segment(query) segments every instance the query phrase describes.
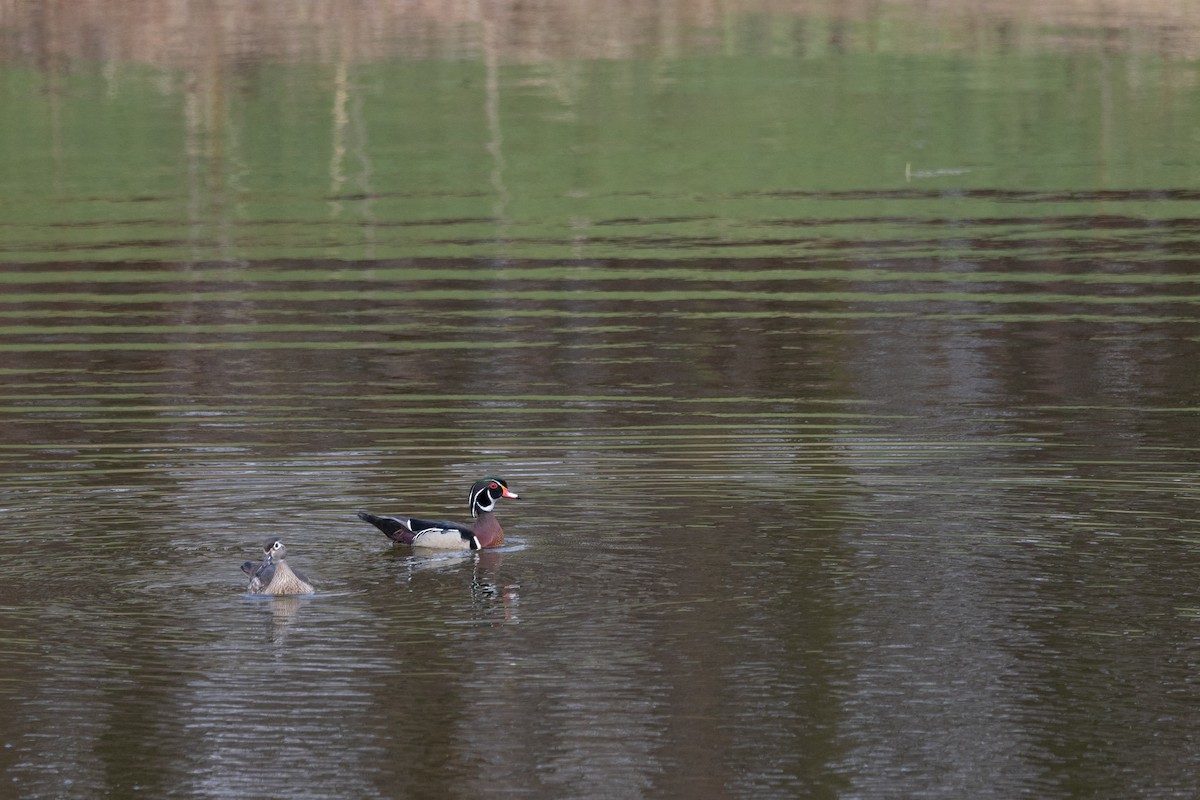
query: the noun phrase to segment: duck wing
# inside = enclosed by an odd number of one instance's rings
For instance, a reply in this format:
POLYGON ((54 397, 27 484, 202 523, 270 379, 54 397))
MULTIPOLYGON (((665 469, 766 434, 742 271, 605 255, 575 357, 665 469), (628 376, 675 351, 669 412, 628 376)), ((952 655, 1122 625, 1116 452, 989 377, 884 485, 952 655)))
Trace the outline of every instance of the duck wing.
POLYGON ((273 580, 275 573, 275 564, 264 562, 258 563, 250 561, 243 563, 241 570, 251 577, 247 588, 248 593, 254 594, 261 593, 273 580))
POLYGON ((425 520, 417 518, 398 516, 379 516, 359 511, 358 517, 373 525, 394 541, 418 547, 430 547, 442 549, 481 549, 472 526, 443 520, 425 520))

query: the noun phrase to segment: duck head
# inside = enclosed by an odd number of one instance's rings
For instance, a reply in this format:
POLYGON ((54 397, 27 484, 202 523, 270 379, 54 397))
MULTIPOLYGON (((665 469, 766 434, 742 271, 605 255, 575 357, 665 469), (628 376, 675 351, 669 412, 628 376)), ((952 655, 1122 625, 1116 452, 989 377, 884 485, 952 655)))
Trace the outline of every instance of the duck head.
POLYGON ((266 541, 263 546, 264 555, 263 562, 264 567, 281 562, 286 558, 286 548, 282 540, 275 538, 271 538, 266 541))
POLYGON ((475 482, 470 489, 469 500, 472 516, 477 517, 480 512, 490 512, 494 510, 496 502, 502 497, 514 499, 519 499, 519 495, 509 489, 507 483, 502 478, 490 477, 475 482))

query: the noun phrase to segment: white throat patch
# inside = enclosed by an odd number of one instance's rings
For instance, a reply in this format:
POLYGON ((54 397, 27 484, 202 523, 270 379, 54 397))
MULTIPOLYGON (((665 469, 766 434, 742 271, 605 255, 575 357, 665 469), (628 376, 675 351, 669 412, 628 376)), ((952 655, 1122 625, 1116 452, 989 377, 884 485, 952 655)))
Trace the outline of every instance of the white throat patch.
POLYGON ((485 485, 478 490, 471 498, 471 506, 472 516, 476 518, 478 511, 490 512, 494 509, 496 500, 492 499, 488 491, 489 487, 485 485))

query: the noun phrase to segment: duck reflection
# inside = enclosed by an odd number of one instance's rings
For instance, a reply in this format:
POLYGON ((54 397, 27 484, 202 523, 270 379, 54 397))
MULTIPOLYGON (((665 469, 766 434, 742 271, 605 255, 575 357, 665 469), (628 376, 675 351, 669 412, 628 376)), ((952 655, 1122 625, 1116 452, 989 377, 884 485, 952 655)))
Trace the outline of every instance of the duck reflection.
POLYGON ((502 552, 480 552, 476 555, 471 578, 471 589, 474 606, 492 622, 496 611, 502 612, 503 623, 519 623, 517 611, 519 599, 519 585, 515 583, 505 583, 499 571, 503 558, 502 552))
POLYGON ((307 602, 307 598, 296 596, 266 596, 259 598, 269 608, 270 613, 265 619, 265 637, 274 647, 282 647, 286 642, 290 627, 298 620, 302 606, 307 602))
MULTIPOLYGON (((444 584, 443 578, 450 575, 464 576, 476 622, 491 622, 518 623, 519 584, 505 579, 501 572, 504 556, 502 551, 465 551, 461 553, 427 552, 417 551, 403 558, 406 574, 405 579, 411 585, 421 582, 444 584)), ((432 594, 438 590, 431 584, 427 590, 432 594)))

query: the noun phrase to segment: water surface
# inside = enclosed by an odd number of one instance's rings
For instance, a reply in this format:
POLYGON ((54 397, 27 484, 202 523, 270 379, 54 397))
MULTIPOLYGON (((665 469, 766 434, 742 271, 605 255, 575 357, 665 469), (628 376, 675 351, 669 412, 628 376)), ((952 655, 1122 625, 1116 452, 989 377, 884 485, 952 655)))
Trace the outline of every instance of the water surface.
POLYGON ((120 5, 103 26, 84 8, 48 20, 22 4, 0 11, 0 262, 0 769, 11 796, 356 797, 1190 797, 1198 791, 1196 517, 1197 170, 1195 29, 1167 14, 1089 16, 1062 2, 1030 16, 978 8, 932 18, 898 3, 835 17, 805 5, 709 18, 703 8, 640 3, 623 26, 591 7, 507 9, 501 17, 401 17, 370 4, 351 13, 314 5, 298 20, 266 6, 209 18, 197 3, 166 19, 120 5), (446 556, 391 548, 355 511, 465 518, 467 486, 496 473, 523 496, 498 509, 511 539, 500 552, 446 556), (237 566, 277 534, 319 590, 307 598, 250 598, 237 566))

